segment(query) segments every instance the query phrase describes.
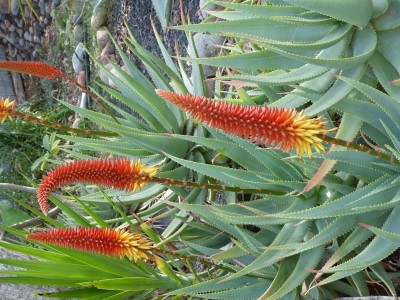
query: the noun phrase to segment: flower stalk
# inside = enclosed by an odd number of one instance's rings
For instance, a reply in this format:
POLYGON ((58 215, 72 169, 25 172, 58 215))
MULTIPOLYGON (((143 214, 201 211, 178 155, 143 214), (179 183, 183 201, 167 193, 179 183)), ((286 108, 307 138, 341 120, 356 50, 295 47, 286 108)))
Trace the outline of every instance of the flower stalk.
POLYGON ((78 134, 91 135, 103 136, 108 137, 115 137, 119 136, 119 134, 112 132, 93 130, 86 130, 75 128, 57 123, 48 121, 49 120, 42 119, 33 115, 22 112, 15 109, 16 103, 15 101, 10 101, 9 98, 5 99, 0 97, 0 119, 2 123, 8 119, 12 121, 12 117, 16 117, 24 120, 29 121, 46 126, 59 130, 78 134))
POLYGON ((116 117, 105 104, 102 100, 97 97, 93 92, 89 90, 85 87, 59 69, 55 67, 42 62, 30 61, 21 62, 17 61, 0 61, 0 69, 20 73, 42 77, 52 79, 61 77, 74 85, 90 96, 103 108, 106 113, 112 117, 117 124, 121 124, 116 117))

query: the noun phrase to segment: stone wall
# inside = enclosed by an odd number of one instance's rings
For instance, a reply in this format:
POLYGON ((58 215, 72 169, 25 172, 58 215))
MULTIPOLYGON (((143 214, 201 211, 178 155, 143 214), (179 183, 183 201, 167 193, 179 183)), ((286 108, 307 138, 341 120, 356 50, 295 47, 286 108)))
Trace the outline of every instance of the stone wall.
MULTIPOLYGON (((5 57, 1 57, 1 60, 20 61, 26 61, 35 60, 41 47, 42 40, 46 29, 52 20, 51 13, 52 9, 56 7, 60 4, 60 0, 33 0, 32 5, 36 13, 33 12, 27 4, 26 0, 11 0, 8 6, 9 0, 0 0, 0 53, 3 49, 5 53, 5 57), (20 7, 19 1, 22 3, 22 11, 20 7)), ((0 72, 0 97, 12 97, 21 103, 25 101, 21 75, 15 73, 7 76, 5 72, 0 72)))

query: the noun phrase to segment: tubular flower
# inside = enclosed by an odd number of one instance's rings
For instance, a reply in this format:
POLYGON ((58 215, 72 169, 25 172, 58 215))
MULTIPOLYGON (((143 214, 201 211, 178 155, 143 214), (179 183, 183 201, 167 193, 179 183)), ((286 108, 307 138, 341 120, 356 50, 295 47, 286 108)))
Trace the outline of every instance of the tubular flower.
POLYGON ((47 64, 41 62, 29 61, 24 62, 18 61, 0 61, 0 69, 21 73, 42 77, 49 78, 63 77, 64 73, 57 68, 47 64))
POLYGON ((312 158, 312 147, 319 153, 325 150, 321 136, 332 130, 326 130, 325 127, 326 122, 323 122, 321 117, 317 118, 310 118, 305 115, 303 111, 299 112, 294 109, 288 108, 280 108, 261 106, 248 106, 220 101, 193 95, 184 95, 162 90, 155 90, 161 97, 193 115, 198 120, 214 128, 220 129, 227 133, 243 137, 259 144, 268 144, 288 152, 296 148, 298 157, 302 157, 305 153, 312 158))
POLYGON ((12 122, 12 113, 16 105, 16 102, 14 101, 10 101, 9 98, 5 99, 4 98, 0 98, 0 115, 1 123, 3 123, 8 117, 12 122))
POLYGON ((28 239, 58 246, 102 254, 122 258, 126 256, 131 260, 137 261, 138 259, 147 260, 153 256, 149 253, 153 247, 152 243, 148 238, 141 234, 135 234, 123 229, 104 228, 92 228, 78 227, 76 228, 60 228, 47 230, 42 232, 34 233, 27 235, 28 239))
POLYGON ((48 195, 55 189, 64 185, 79 182, 83 183, 96 184, 106 187, 129 191, 135 191, 141 188, 150 182, 152 178, 158 171, 157 166, 152 166, 148 167, 139 161, 131 161, 127 159, 93 159, 91 160, 82 160, 58 166, 44 176, 38 189, 37 194, 39 205, 43 213, 47 215, 48 211, 48 195))

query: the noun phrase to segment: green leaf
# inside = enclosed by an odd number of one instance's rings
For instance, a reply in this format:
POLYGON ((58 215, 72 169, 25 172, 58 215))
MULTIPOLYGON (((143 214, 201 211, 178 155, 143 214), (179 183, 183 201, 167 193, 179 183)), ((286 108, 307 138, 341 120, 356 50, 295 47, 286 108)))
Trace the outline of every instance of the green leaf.
POLYGON ((264 50, 258 51, 249 52, 241 54, 218 57, 188 59, 184 60, 195 61, 201 64, 209 65, 218 67, 222 67, 242 69, 260 69, 264 70, 280 68, 289 69, 301 67, 304 63, 300 62, 297 60, 285 57, 274 52, 269 50, 264 50))
MULTIPOLYGON (((336 80, 332 87, 321 97, 309 107, 305 110, 305 114, 312 116, 320 113, 328 109, 333 106, 338 102, 342 100, 352 91, 352 87, 344 83, 339 80, 336 80)), ((342 70, 340 75, 351 78, 355 80, 359 80, 364 73, 366 68, 366 64, 361 64, 354 68, 342 70)))
POLYGON ((294 188, 303 188, 303 183, 298 182, 286 183, 275 181, 269 179, 269 174, 265 173, 245 171, 238 169, 234 169, 225 167, 199 163, 178 158, 166 153, 164 154, 174 161, 188 168, 200 173, 224 182, 233 186, 245 189, 263 189, 290 190, 294 188))
POLYGON ((266 18, 274 16, 294 16, 299 15, 305 11, 305 10, 295 6, 289 6, 267 5, 257 5, 245 3, 233 3, 222 1, 218 1, 212 0, 211 3, 217 4, 217 5, 238 11, 242 13, 247 14, 254 17, 262 17, 266 18))
POLYGON ((354 0, 350 1, 344 0, 337 0, 333 1, 327 0, 285 0, 285 2, 313 11, 323 14, 344 22, 363 28, 367 26, 372 16, 373 11, 372 0, 354 0))
POLYGON ((157 14, 159 20, 162 26, 162 27, 166 27, 171 13, 171 9, 172 1, 170 0, 162 1, 152 0, 152 4, 157 14))
POLYGON ((128 277, 124 278, 110 279, 81 282, 80 285, 89 287, 94 286, 101 289, 108 290, 134 291, 145 291, 151 289, 169 289, 175 287, 175 282, 170 280, 166 276, 163 280, 158 279, 154 279, 141 277, 128 277))
MULTIPOLYGON (((398 243, 394 241, 388 241, 384 237, 377 236, 361 253, 352 259, 341 264, 324 271, 325 272, 334 272, 352 270, 358 269, 362 269, 378 262, 388 256, 398 248, 398 243)), ((400 227, 398 226, 398 222, 400 215, 400 206, 397 206, 392 212, 382 228, 385 231, 392 232, 396 234, 400 234, 400 227)))
POLYGON ((285 272, 278 272, 277 276, 281 275, 283 280, 278 285, 275 289, 270 289, 273 285, 272 283, 270 287, 259 299, 261 300, 268 299, 273 300, 280 299, 291 291, 298 286, 300 286, 310 274, 309 269, 313 269, 319 261, 324 250, 324 246, 320 246, 311 250, 306 251, 300 254, 296 263, 292 258, 282 260, 281 264, 285 265, 285 260, 288 260, 287 265, 285 268, 285 272), (296 266, 292 269, 295 262, 296 266))
POLYGON ((386 112, 389 117, 395 122, 398 128, 400 128, 400 121, 398 117, 400 114, 400 103, 397 99, 391 98, 391 97, 372 87, 349 78, 339 76, 338 78, 344 81, 352 86, 358 90, 366 96, 386 112))
MULTIPOLYGON (((179 294, 188 295, 193 295, 197 294, 199 295, 204 293, 204 296, 206 296, 206 293, 212 292, 227 291, 231 290, 233 291, 237 288, 242 288, 248 286, 252 286, 258 283, 258 280, 253 278, 247 277, 242 277, 228 281, 223 281, 224 277, 220 277, 214 279, 208 280, 198 283, 193 284, 190 286, 168 292, 167 295, 181 295, 179 294)), ((267 282, 263 284, 268 284, 267 282)))
POLYGON ((400 4, 398 1, 390 0, 386 0, 382 1, 374 1, 380 6, 379 9, 380 15, 373 20, 373 25, 376 30, 381 31, 393 29, 400 26, 400 4))
POLYGON ((52 262, 29 260, 0 259, 0 263, 13 266, 21 267, 27 270, 22 271, 21 275, 43 278, 62 279, 76 279, 81 281, 83 280, 85 281, 89 279, 100 279, 111 278, 116 277, 116 275, 86 265, 66 263, 52 262), (66 269, 69 272, 65 272, 66 269))
POLYGON ((258 40, 272 40, 284 42, 303 43, 315 42, 320 40, 330 32, 332 28, 329 26, 305 25, 298 26, 274 20, 263 18, 254 18, 248 19, 216 22, 212 23, 205 23, 190 25, 184 25, 172 27, 175 29, 190 31, 204 32, 209 33, 230 36, 237 38, 242 37, 247 39, 250 38, 258 40))
MULTIPOLYGON (((364 29, 355 31, 355 33, 352 39, 352 44, 360 46, 363 51, 352 56, 348 57, 340 58, 342 52, 336 52, 332 57, 324 58, 309 56, 292 52, 287 51, 277 46, 266 46, 266 48, 285 56, 302 61, 313 64, 325 67, 332 68, 344 69, 351 68, 358 66, 362 63, 366 61, 374 52, 377 46, 377 35, 372 26, 369 26, 364 29)), ((326 49, 335 48, 342 43, 346 43, 348 39, 342 39, 339 43, 326 49)))
POLYGON ((223 80, 232 80, 231 84, 234 85, 238 83, 247 82, 263 85, 267 84, 273 86, 288 85, 297 83, 309 80, 320 76, 325 73, 329 71, 329 69, 324 67, 312 65, 313 64, 306 64, 299 68, 291 70, 287 72, 281 70, 275 71, 270 72, 266 74, 254 75, 232 75, 219 77, 218 79, 223 80))
POLYGON ((16 208, 14 208, 11 202, 7 200, 0 200, 0 212, 1 224, 6 226, 14 224, 30 219, 31 217, 25 212, 16 208))
POLYGON ((400 67, 400 41, 395 37, 398 37, 400 33, 400 27, 390 30, 386 30, 379 33, 378 38, 378 44, 377 49, 396 69, 399 73, 400 67))
POLYGON ((14 277, 0 277, 0 283, 5 283, 26 284, 33 285, 54 286, 78 286, 80 282, 78 279, 68 279, 62 278, 64 279, 52 278, 38 278, 26 276, 16 276, 18 277, 12 276, 14 277))
POLYGON ((380 16, 386 12, 389 6, 389 2, 391 2, 391 0, 372 0, 373 6, 373 16, 371 17, 375 18, 380 16))

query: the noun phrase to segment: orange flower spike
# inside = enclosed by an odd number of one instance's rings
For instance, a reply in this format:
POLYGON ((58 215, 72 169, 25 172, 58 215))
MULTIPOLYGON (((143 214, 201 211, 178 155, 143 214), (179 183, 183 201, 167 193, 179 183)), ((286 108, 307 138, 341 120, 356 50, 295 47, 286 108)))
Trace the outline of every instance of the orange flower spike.
POLYGON ((49 78, 64 77, 65 75, 61 70, 45 63, 33 61, 24 61, 26 62, 18 61, 0 61, 0 69, 6 70, 8 71, 27 74, 42 77, 49 78))
POLYGON ((305 153, 312 158, 312 148, 319 153, 325 150, 321 136, 336 129, 325 130, 326 122, 322 122, 322 118, 310 118, 305 115, 303 111, 299 112, 294 109, 288 108, 281 108, 262 106, 248 106, 220 101, 198 96, 178 94, 173 92, 162 90, 155 90, 161 97, 193 115, 195 118, 211 127, 219 129, 227 133, 243 137, 259 144, 269 144, 288 152, 296 148, 298 157, 302 157, 305 153))
POLYGON ((104 228, 92 228, 79 227, 75 228, 61 228, 48 230, 41 232, 26 235, 28 239, 58 246, 107 255, 122 258, 126 256, 131 260, 136 261, 140 259, 145 261, 152 258, 152 255, 149 253, 153 247, 152 243, 148 238, 141 234, 135 234, 123 229, 104 228))
POLYGON ((10 101, 9 98, 5 99, 4 98, 0 98, 0 115, 1 123, 3 123, 7 118, 11 120, 12 122, 12 117, 14 109, 15 109, 16 103, 15 101, 10 101))
POLYGON ((48 195, 56 188, 69 184, 81 182, 81 183, 96 184, 106 187, 129 191, 135 191, 140 188, 149 183, 158 170, 157 166, 152 166, 148 167, 139 161, 131 161, 127 159, 93 159, 91 160, 81 160, 58 166, 44 176, 37 191, 37 196, 39 205, 43 213, 47 215, 48 211, 48 195))

